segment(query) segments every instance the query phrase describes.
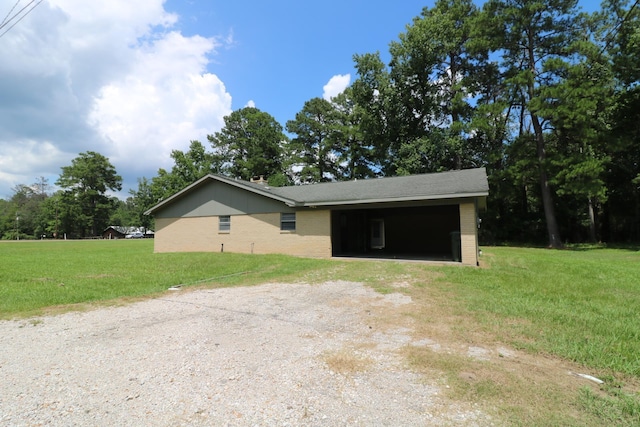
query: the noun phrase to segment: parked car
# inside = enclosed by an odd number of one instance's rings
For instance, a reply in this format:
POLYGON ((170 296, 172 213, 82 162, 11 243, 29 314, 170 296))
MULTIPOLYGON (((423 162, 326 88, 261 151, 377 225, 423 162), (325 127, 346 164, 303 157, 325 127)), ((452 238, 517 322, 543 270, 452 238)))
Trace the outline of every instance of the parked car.
POLYGON ((128 234, 124 237, 127 239, 139 238, 143 238, 144 236, 144 234, 143 233, 139 231, 135 231, 135 232, 128 234))

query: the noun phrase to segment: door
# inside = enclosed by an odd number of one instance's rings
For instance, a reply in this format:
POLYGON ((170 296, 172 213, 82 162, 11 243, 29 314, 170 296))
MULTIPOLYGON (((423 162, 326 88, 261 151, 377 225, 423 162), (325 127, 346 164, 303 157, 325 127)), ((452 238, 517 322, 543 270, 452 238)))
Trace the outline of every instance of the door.
POLYGON ((371 219, 371 234, 370 245, 372 249, 383 249, 385 246, 385 238, 384 219, 371 219))

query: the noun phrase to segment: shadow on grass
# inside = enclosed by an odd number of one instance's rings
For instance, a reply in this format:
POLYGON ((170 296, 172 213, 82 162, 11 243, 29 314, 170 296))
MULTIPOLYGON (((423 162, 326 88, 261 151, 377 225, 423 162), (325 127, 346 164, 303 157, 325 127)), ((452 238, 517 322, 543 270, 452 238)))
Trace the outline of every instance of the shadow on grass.
POLYGON ((580 244, 567 244, 565 247, 566 250, 579 251, 586 251, 606 249, 626 250, 635 252, 640 251, 640 244, 636 243, 616 243, 612 244, 602 243, 593 244, 584 243, 580 244))
MULTIPOLYGON (((567 243, 563 248, 557 250, 582 251, 587 251, 607 249, 627 250, 628 251, 636 252, 640 251, 640 243, 567 243)), ((480 242, 480 246, 510 247, 517 248, 540 249, 545 249, 554 250, 543 244, 533 243, 511 242, 502 242, 492 243, 480 242)))

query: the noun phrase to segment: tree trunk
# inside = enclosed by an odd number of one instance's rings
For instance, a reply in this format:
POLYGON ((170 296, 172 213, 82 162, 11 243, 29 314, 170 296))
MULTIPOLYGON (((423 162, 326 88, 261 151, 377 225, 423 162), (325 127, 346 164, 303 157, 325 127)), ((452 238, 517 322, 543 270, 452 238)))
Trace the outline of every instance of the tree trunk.
MULTIPOLYGON (((449 54, 450 61, 449 65, 451 78, 449 84, 449 98, 451 103, 450 107, 451 123, 454 127, 460 120, 461 113, 459 113, 457 105, 455 105, 456 99, 458 92, 456 84, 457 83, 456 78, 458 72, 457 65, 457 56, 453 53, 449 54)), ((457 143, 462 135, 456 134, 455 137, 456 144, 454 147, 455 151, 454 168, 458 170, 462 169, 462 157, 460 151, 460 147, 457 143)))
POLYGON ((589 226, 590 224, 589 232, 590 230, 590 240, 593 244, 597 242, 596 230, 595 219, 595 213, 593 201, 592 197, 589 197, 588 200, 589 226))
MULTIPOLYGON (((546 170, 546 156, 544 134, 540 120, 536 113, 529 110, 535 135, 539 172, 539 180, 541 189, 541 193, 548 234, 549 247, 554 248, 561 248, 562 244, 557 223, 552 195, 548 180, 548 176, 546 170)), ((537 72, 536 65, 534 35, 530 30, 527 34, 528 41, 527 52, 529 69, 531 73, 531 79, 528 85, 528 102, 531 102, 534 97, 535 89, 534 83, 537 72)))
POLYGON ((539 174, 539 180, 541 188, 541 193, 548 234, 549 247, 554 248, 562 248, 562 242, 560 236, 556 218, 553 199, 550 187, 549 188, 548 177, 545 165, 546 156, 543 131, 538 116, 531 112, 531 117, 536 139, 536 144, 538 160, 539 174))

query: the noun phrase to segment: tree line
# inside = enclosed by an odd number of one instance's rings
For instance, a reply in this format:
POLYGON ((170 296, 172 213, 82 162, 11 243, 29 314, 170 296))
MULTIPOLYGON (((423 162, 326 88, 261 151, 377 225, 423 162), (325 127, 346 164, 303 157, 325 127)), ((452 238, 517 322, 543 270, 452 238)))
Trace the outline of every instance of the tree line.
POLYGON ((124 202, 115 197, 107 195, 107 191, 118 191, 122 189, 122 179, 117 173, 115 168, 105 156, 88 150, 72 160, 72 165, 62 167, 61 174, 55 184, 62 189, 51 194, 49 190, 51 186, 46 178, 41 177, 32 185, 19 184, 15 187, 13 196, 8 200, 0 200, 0 235, 2 239, 76 238, 99 236, 108 224, 119 225, 126 225, 136 217, 130 206, 131 200, 124 202))
MULTIPOLYGON (((262 175, 273 185, 298 185, 326 181, 360 179, 479 167, 487 167, 490 189, 487 211, 482 214, 481 240, 486 243, 509 241, 546 244, 558 248, 566 242, 603 241, 640 241, 640 26, 638 1, 605 0, 597 13, 582 13, 575 0, 489 0, 480 7, 470 0, 440 0, 431 8, 425 8, 389 46, 389 62, 384 62, 378 52, 353 55, 357 77, 345 91, 331 100, 316 98, 306 101, 294 118, 281 125, 270 114, 248 106, 226 116, 224 128, 207 137, 207 145, 194 140, 187 151, 174 150, 171 155, 175 165, 169 170, 159 169, 156 177, 139 179, 137 188, 126 201, 94 199, 94 206, 104 207, 100 215, 73 232, 81 235, 96 232, 105 221, 134 221, 140 225, 152 225, 142 212, 206 174, 217 173, 244 179, 262 175)), ((25 185, 5 205, 47 196, 25 185)), ((0 222, 0 234, 5 237, 11 234, 12 219, 0 222)), ((69 197, 72 187, 67 187, 62 175, 57 184, 67 189, 51 197, 69 197)), ((87 212, 78 208, 68 215, 88 219, 87 212)), ((51 224, 51 207, 48 212, 46 224, 51 224)))

